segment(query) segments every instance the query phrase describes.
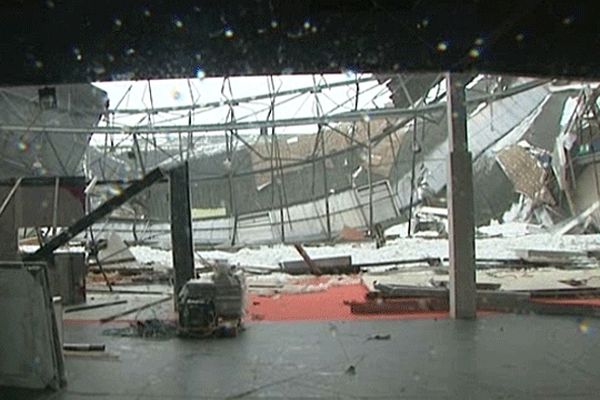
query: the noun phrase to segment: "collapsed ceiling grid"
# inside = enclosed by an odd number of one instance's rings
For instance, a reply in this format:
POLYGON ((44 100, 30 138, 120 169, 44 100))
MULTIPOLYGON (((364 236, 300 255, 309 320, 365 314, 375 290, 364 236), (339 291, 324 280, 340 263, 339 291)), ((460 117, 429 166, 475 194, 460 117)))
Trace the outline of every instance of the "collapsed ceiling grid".
MULTIPOLYGON (((228 236, 246 234, 232 231, 232 221, 258 212, 268 216, 263 228, 276 233, 267 240, 277 241, 285 224, 293 232, 292 207, 313 204, 316 215, 298 214, 295 219, 323 219, 322 201, 335 203, 337 192, 341 195, 383 182, 389 187, 389 211, 377 223, 393 223, 405 217, 407 209, 424 200, 416 192, 444 193, 447 151, 444 80, 439 74, 348 75, 337 76, 304 76, 292 85, 283 77, 253 77, 244 88, 243 78, 210 80, 120 82, 115 99, 92 85, 70 85, 38 91, 34 88, 5 88, 0 91, 6 110, 17 108, 28 112, 5 113, 0 126, 8 151, 13 144, 20 151, 14 156, 3 157, 3 177, 22 175, 85 175, 100 181, 93 194, 94 202, 109 197, 125 182, 137 179, 156 166, 168 167, 187 159, 190 163, 193 205, 197 214, 220 218, 228 236), (199 89, 213 85, 217 90, 212 94, 199 89)), ((546 80, 478 75, 467 86, 469 144, 475 163, 476 182, 484 185, 500 166, 480 161, 494 158, 503 149, 524 140, 547 143, 563 131, 559 122, 565 119, 565 93, 572 98, 579 96, 581 87, 565 88, 546 80)), ((165 219, 163 187, 135 201, 132 215, 145 215, 150 219, 165 219)), ((493 205, 486 199, 485 217, 501 215, 514 199, 512 188, 510 193, 501 194, 493 205)), ((365 215, 364 204, 348 201, 341 209, 361 209, 358 228, 366 228, 371 218, 365 215)), ((210 222, 206 221, 200 231, 211 231, 210 222)), ((506 177, 516 179, 505 166, 506 177)), ((517 192, 530 193, 517 184, 517 192)), ((333 232, 320 232, 329 238, 333 232)), ((102 89, 111 85, 96 84, 102 89)))

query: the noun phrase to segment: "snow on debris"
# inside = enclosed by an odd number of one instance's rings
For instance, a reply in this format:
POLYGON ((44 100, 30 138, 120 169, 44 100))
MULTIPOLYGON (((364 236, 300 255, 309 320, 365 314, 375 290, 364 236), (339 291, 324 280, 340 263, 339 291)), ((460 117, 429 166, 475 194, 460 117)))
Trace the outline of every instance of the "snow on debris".
POLYGON ((129 248, 131 252, 138 262, 144 264, 160 264, 172 267, 172 252, 167 250, 162 250, 156 249, 146 246, 133 246, 129 248))
MULTIPOLYGON (((322 246, 305 246, 307 253, 314 258, 336 256, 351 255, 353 263, 366 263, 414 259, 430 257, 448 257, 448 239, 400 238, 388 242, 381 249, 376 249, 374 243, 350 243, 322 246)), ((478 258, 518 258, 513 250, 520 249, 582 251, 595 250, 600 249, 600 235, 567 235, 561 236, 544 233, 520 236, 483 238, 476 241, 476 254, 478 258)), ((236 252, 214 251, 204 251, 200 252, 203 258, 226 260, 232 264, 244 266, 265 267, 276 269, 281 261, 301 259, 293 247, 286 245, 275 245, 252 248, 244 248, 236 252)), ((172 267, 172 256, 170 251, 153 249, 145 246, 135 246, 130 249, 138 261, 142 263, 154 263, 172 267)))

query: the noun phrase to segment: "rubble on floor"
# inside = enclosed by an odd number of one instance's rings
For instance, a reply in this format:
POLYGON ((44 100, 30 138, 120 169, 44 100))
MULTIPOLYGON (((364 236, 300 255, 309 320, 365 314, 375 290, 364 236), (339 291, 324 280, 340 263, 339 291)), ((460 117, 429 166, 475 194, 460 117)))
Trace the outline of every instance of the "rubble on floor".
MULTIPOLYGON (((199 278, 210 272, 216 264, 230 265, 245 272, 248 300, 245 319, 249 321, 325 319, 390 318, 416 317, 420 313, 445 315, 448 301, 415 299, 377 304, 376 285, 401 285, 443 291, 448 287, 448 242, 446 238, 397 237, 378 249, 375 243, 361 242, 301 247, 304 256, 291 245, 262 246, 234 251, 204 250, 196 252, 196 273, 199 278), (307 265, 306 258, 310 260, 314 268, 307 265)), ((600 235, 553 235, 539 225, 520 222, 500 223, 492 220, 491 225, 479 228, 476 243, 476 277, 479 289, 497 292, 525 292, 574 289, 587 290, 587 294, 596 296, 595 288, 600 287, 600 235)), ((125 322, 152 320, 177 320, 172 301, 166 301, 172 294, 172 252, 143 246, 133 246, 128 249, 135 260, 110 263, 103 268, 114 292, 109 291, 98 265, 91 265, 87 281, 90 309, 71 310, 67 315, 69 321, 86 320, 125 322)), ((406 224, 392 229, 405 232, 406 224)))

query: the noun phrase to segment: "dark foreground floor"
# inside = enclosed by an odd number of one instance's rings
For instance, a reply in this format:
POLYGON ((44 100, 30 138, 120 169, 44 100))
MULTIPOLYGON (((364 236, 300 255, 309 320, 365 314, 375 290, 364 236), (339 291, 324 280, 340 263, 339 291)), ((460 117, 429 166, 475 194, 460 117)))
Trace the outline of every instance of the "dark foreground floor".
POLYGON ((425 398, 490 399, 573 398, 600 399, 600 320, 581 321, 573 318, 501 315, 492 315, 470 322, 446 320, 372 321, 325 323, 263 323, 250 325, 238 338, 214 340, 155 340, 109 337, 101 335, 103 327, 88 324, 66 326, 66 340, 72 342, 102 342, 107 344, 107 355, 99 358, 68 357, 66 361, 69 383, 64 390, 57 392, 28 392, 0 389, 0 399, 171 399, 238 398, 425 398), (391 335, 389 340, 368 339, 374 334, 391 335))

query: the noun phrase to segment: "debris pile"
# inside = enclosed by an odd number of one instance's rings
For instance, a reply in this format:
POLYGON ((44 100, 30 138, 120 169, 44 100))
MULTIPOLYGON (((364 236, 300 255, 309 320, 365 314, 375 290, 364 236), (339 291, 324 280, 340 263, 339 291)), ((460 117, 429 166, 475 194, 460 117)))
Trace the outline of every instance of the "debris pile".
POLYGON ((176 323, 159 319, 153 318, 154 319, 138 320, 130 323, 129 326, 122 328, 117 328, 105 329, 102 333, 107 336, 136 337, 156 339, 169 339, 175 337, 177 334, 177 328, 176 323))

